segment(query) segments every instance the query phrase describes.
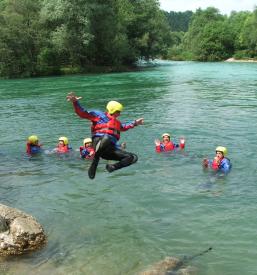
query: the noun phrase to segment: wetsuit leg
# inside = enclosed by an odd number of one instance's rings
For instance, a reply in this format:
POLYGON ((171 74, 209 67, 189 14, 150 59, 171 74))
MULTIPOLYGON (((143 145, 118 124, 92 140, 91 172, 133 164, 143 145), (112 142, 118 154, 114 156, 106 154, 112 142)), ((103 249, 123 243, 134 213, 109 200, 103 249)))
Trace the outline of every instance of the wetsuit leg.
POLYGON ((138 159, 137 155, 127 152, 123 150, 118 149, 113 146, 110 150, 106 150, 102 155, 101 157, 104 159, 111 160, 116 160, 120 161, 114 164, 108 164, 107 163, 106 168, 109 172, 113 172, 115 170, 122 169, 120 168, 126 167, 136 162, 138 159))
POLYGON ((88 171, 88 175, 90 179, 94 179, 95 177, 96 171, 100 158, 104 151, 108 150, 108 148, 112 146, 111 140, 106 136, 102 136, 104 137, 97 137, 93 138, 93 146, 95 150, 95 155, 90 166, 88 171))

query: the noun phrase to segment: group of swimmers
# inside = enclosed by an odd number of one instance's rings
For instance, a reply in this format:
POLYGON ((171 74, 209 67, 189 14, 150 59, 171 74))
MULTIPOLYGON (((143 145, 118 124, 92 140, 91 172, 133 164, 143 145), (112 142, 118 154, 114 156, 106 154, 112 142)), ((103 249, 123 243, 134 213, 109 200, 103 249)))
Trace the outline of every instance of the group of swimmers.
MULTIPOLYGON (((37 135, 32 135, 28 137, 26 147, 26 151, 29 156, 34 155, 42 152, 42 144, 39 143, 39 139, 37 135)), ((79 150, 80 152, 81 158, 89 159, 93 159, 95 151, 93 147, 92 146, 92 139, 90 138, 85 138, 83 141, 83 146, 80 146, 79 150)), ((63 136, 59 137, 57 147, 52 150, 47 152, 51 153, 55 153, 62 154, 70 152, 73 148, 69 145, 69 141, 67 137, 63 136)))
MULTIPOLYGON (((72 92, 67 95, 67 101, 72 102, 76 114, 80 117, 91 121, 91 132, 92 138, 85 138, 83 142, 83 146, 80 147, 80 153, 82 158, 91 159, 91 164, 88 171, 88 175, 90 179, 94 179, 95 177, 97 167, 101 158, 107 160, 113 160, 118 162, 111 164, 106 164, 106 170, 110 173, 114 171, 128 166, 137 162, 138 158, 136 154, 125 151, 125 144, 120 145, 118 142, 120 138, 120 133, 131 129, 144 123, 144 119, 140 118, 126 123, 121 123, 118 119, 123 109, 123 105, 116 101, 109 101, 106 107, 106 112, 96 110, 88 111, 81 106, 79 102, 80 98, 72 92)), ((203 168, 211 168, 216 171, 220 171, 227 173, 231 168, 230 160, 226 158, 227 150, 225 147, 219 146, 216 149, 216 155, 214 160, 203 159, 203 168)), ((162 141, 158 140, 155 140, 156 152, 166 152, 176 150, 184 150, 185 146, 185 139, 180 137, 179 145, 171 141, 170 134, 164 133, 162 136, 162 141)), ((33 135, 28 138, 27 145, 27 153, 31 155, 36 154, 42 150, 37 136, 33 135)), ((71 150, 67 137, 60 137, 59 140, 58 145, 53 151, 57 153, 65 153, 71 150)))
MULTIPOLYGON (((223 173, 227 173, 231 170, 232 165, 230 161, 226 156, 227 156, 227 148, 222 146, 218 146, 215 150, 216 154, 213 160, 203 159, 202 164, 203 168, 206 169, 210 168, 215 171, 219 171, 223 173)), ((166 133, 165 132, 162 136, 163 139, 161 143, 159 140, 155 140, 156 150, 156 152, 165 152, 172 151, 178 148, 182 150, 185 148, 185 140, 184 138, 180 138, 180 143, 178 144, 175 143, 170 140, 170 134, 166 133)))

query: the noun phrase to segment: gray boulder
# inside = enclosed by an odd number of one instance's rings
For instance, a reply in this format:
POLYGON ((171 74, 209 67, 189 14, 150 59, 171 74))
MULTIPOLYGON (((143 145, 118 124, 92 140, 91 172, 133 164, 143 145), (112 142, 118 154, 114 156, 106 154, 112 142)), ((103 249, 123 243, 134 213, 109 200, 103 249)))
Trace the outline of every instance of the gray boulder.
POLYGON ((0 233, 4 232, 8 230, 8 227, 5 219, 1 216, 0 217, 0 233))
POLYGON ((13 208, 0 204, 0 256, 14 255, 21 254, 41 248, 46 242, 46 236, 42 227, 33 217, 17 209, 13 208))

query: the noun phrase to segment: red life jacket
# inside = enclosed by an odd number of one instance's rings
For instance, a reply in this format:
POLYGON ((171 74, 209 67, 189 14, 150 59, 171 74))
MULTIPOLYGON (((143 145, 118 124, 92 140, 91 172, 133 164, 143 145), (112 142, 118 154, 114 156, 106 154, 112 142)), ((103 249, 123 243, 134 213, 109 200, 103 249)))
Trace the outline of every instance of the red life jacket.
POLYGON ((57 149, 56 147, 57 151, 56 149, 57 153, 65 153, 69 152, 69 148, 68 145, 62 146, 58 145, 57 149))
POLYGON ((109 119, 110 120, 106 123, 100 123, 96 124, 94 123, 91 128, 92 134, 93 135, 95 135, 97 133, 102 133, 112 135, 119 141, 121 128, 121 123, 116 117, 109 115, 111 114, 106 113, 106 115, 109 119))
POLYGON ((156 151, 158 152, 162 152, 171 151, 175 149, 175 147, 173 143, 174 142, 169 141, 169 142, 165 144, 163 143, 162 143, 158 146, 156 146, 156 151))
POLYGON ((222 159, 219 161, 218 162, 215 158, 212 163, 212 169, 214 170, 218 170, 220 166, 220 163, 222 159))

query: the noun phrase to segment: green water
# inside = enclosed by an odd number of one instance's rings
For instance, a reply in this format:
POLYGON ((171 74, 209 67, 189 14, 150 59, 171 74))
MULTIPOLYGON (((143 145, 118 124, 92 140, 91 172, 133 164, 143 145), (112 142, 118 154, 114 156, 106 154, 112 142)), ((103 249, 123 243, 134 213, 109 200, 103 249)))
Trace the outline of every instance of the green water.
POLYGON ((0 97, 1 101, 0 116, 1 133, 0 140, 0 203, 19 208, 32 215, 42 224, 48 236, 48 245, 36 253, 4 260, 0 258, 0 274, 85 274, 102 275, 135 274, 150 265, 168 256, 182 257, 192 255, 212 246, 213 250, 189 263, 197 268, 200 275, 226 275, 257 274, 256 228, 257 166, 256 150, 257 146, 257 64, 172 62, 163 62, 157 67, 138 72, 114 74, 0 81, 0 97), (70 90, 84 97, 80 103, 89 109, 104 109, 107 100, 119 100, 126 107, 120 118, 123 122, 144 116, 146 124, 122 134, 121 141, 127 141, 127 150, 138 154, 140 160, 134 165, 111 174, 105 171, 105 160, 100 163, 95 180, 88 180, 87 173, 89 162, 80 160, 78 152, 66 157, 44 154, 29 160, 24 153, 27 135, 37 134, 46 149, 54 149, 59 136, 68 136, 74 149, 79 148, 84 138, 90 135, 89 121, 77 118, 70 103, 66 102, 65 97, 70 90), (233 169, 227 177, 217 178, 201 169, 201 159, 206 156, 212 158, 217 145, 227 146, 233 169), (164 132, 170 132, 175 140, 182 136, 186 137, 186 151, 182 154, 155 154, 153 141, 164 132))

